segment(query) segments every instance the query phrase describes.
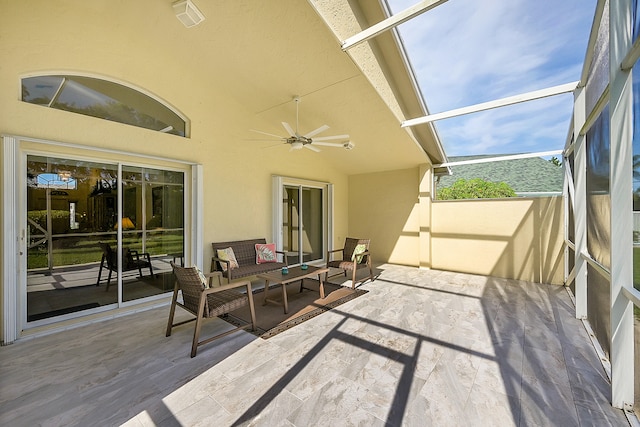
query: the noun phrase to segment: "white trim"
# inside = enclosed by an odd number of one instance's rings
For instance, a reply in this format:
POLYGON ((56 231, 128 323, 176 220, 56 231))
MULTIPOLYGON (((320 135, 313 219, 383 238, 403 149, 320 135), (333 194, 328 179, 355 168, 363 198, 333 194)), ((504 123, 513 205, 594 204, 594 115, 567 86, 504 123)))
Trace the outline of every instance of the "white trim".
MULTIPOLYGON (((323 221, 323 229, 322 233, 323 245, 323 250, 320 259, 314 260, 315 262, 326 261, 326 252, 333 244, 333 232, 334 228, 333 219, 333 185, 328 182, 275 175, 272 178, 272 238, 278 250, 283 250, 284 244, 282 203, 284 196, 283 188, 288 185, 302 187, 322 189, 323 201, 323 215, 326 215, 326 221, 323 221)), ((302 248, 302 242, 299 242, 299 247, 302 248)), ((301 233, 298 238, 303 239, 301 233)))
MULTIPOLYGON (((2 266, 15 266, 15 268, 2 268, 1 288, 3 305, 1 320, 3 329, 3 340, 7 339, 8 344, 23 336, 33 329, 46 328, 53 330, 59 322, 71 321, 83 324, 90 323, 94 315, 103 311, 111 311, 163 299, 163 296, 150 296, 141 301, 122 301, 121 295, 118 302, 89 313, 75 313, 59 317, 32 322, 27 322, 26 291, 26 216, 22 214, 26 211, 26 201, 23 196, 25 192, 26 160, 29 155, 61 157, 65 159, 91 161, 117 166, 120 170, 123 161, 115 161, 108 159, 110 154, 127 154, 127 165, 146 167, 155 167, 182 172, 185 177, 184 194, 193 196, 190 189, 197 186, 202 187, 202 173, 195 177, 193 172, 194 168, 202 170, 202 166, 189 162, 154 156, 141 155, 134 152, 126 152, 14 135, 2 135, 3 147, 3 176, 2 185, 3 203, 4 211, 2 215, 3 237, 2 242, 2 266), (87 154, 77 156, 31 147, 22 149, 21 142, 28 142, 50 146, 71 147, 87 154), (165 163, 170 162, 175 166, 153 166, 156 160, 165 163), (106 159, 98 157, 96 153, 107 153, 106 159), (196 181, 195 185, 188 181, 187 176, 196 181), (14 224, 6 223, 11 217, 14 224), (190 170, 183 165, 192 165, 190 170)), ((194 213, 199 217, 198 228, 193 226, 192 218, 186 215, 184 229, 191 246, 185 246, 185 252, 201 253, 202 215, 201 211, 194 213)), ((122 275, 118 273, 118 285, 121 290, 120 278, 122 275)), ((188 201, 185 197, 185 209, 188 201)))
POLYGON ((2 204, 3 208, 2 217, 2 276, 0 285, 2 289, 2 334, 1 341, 4 346, 12 343, 18 338, 18 286, 20 275, 20 256, 23 255, 24 229, 20 230, 17 214, 17 209, 7 209, 7 207, 18 206, 17 172, 18 148, 19 144, 16 138, 6 136, 2 138, 3 151, 2 156, 2 196, 2 204))
MULTIPOLYGON (((191 244, 189 248, 185 247, 184 258, 185 262, 190 259, 204 272, 204 239, 203 235, 204 227, 204 169, 201 164, 192 165, 191 180, 191 192, 192 197, 191 210, 191 223, 193 227, 186 228, 187 224, 185 224, 185 230, 200 230, 199 232, 193 233, 190 239, 191 244)), ((185 197, 185 212, 187 212, 187 200, 185 197)), ((185 187, 185 194, 189 194, 189 190, 185 187)))
MULTIPOLYGON (((134 156, 141 159, 155 160, 159 161, 176 163, 177 164, 194 165, 194 162, 177 159, 145 154, 141 154, 130 151, 112 149, 101 147, 96 147, 58 141, 10 134, 2 134, 1 137, 12 137, 25 142, 29 142, 79 149, 96 152, 129 156, 134 156)), ((85 157, 75 157, 79 159, 85 157)), ((116 162, 111 163, 116 165, 116 162)))
POLYGON ((342 50, 345 51, 354 46, 370 39, 415 17, 446 2, 448 0, 424 0, 419 3, 410 7, 384 20, 377 23, 355 35, 348 38, 341 43, 342 50))
POLYGON ((430 114, 425 116, 408 120, 402 122, 401 127, 408 127, 431 122, 496 108, 561 94, 571 92, 575 90, 579 82, 573 82, 539 90, 517 95, 482 103, 434 114, 430 114))

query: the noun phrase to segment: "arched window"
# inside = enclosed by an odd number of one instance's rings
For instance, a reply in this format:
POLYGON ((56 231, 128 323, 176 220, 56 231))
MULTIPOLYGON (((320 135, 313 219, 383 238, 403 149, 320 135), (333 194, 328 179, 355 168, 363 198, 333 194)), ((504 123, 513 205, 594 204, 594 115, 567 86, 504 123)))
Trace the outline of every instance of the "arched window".
POLYGON ((22 101, 30 103, 86 115, 186 137, 187 136, 186 120, 169 107, 153 97, 121 84, 97 78, 73 75, 45 75, 22 78, 22 101))

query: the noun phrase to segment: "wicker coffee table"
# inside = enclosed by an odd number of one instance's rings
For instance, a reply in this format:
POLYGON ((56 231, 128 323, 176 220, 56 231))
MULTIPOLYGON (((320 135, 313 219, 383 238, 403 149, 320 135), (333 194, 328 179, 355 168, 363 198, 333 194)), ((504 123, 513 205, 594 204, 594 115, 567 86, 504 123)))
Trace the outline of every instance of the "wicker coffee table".
MULTIPOLYGON (((288 314, 288 306, 286 286, 287 284, 298 281, 302 281, 306 278, 310 278, 314 276, 318 276, 320 297, 324 299, 324 288, 322 276, 329 271, 329 268, 308 266, 307 270, 303 270, 300 266, 288 268, 288 274, 282 274, 281 270, 279 270, 257 275, 258 278, 265 280, 265 284, 263 305, 265 305, 269 302, 280 303, 280 301, 274 300, 268 298, 269 286, 271 284, 281 284, 282 286, 284 313, 288 314)), ((302 282, 301 284, 301 291, 302 289, 302 282)))

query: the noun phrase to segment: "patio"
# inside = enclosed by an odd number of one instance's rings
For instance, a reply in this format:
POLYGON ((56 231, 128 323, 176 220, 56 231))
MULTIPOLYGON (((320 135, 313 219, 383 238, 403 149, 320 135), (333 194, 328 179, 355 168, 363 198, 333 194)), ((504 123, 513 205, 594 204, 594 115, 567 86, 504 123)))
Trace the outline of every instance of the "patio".
MULTIPOLYGON (((611 408, 609 382, 581 321, 574 319, 572 301, 563 287, 505 279, 384 264, 379 267, 379 278, 362 286, 371 292, 265 341, 243 331, 201 348, 196 358, 188 358, 193 326, 177 327, 170 338, 163 336, 169 307, 158 308, 0 347, 0 376, 6 386, 0 389, 0 425, 122 425, 136 426, 247 425, 368 425, 413 426, 442 425, 629 425, 622 411, 611 408)), ((209 321, 203 335, 228 327, 224 321, 209 321)))

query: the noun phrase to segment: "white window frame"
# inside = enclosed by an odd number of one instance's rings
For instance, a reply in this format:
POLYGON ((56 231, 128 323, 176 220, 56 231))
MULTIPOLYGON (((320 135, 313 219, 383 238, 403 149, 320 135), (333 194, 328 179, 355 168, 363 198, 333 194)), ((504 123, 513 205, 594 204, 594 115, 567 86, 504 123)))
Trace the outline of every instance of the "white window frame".
MULTIPOLYGON (((0 339, 3 345, 10 344, 20 337, 26 329, 41 326, 32 322, 27 326, 26 317, 26 216, 23 212, 26 208, 25 194, 26 158, 28 154, 32 154, 73 158, 73 156, 48 150, 36 150, 32 148, 22 148, 21 143, 36 143, 48 148, 53 147, 69 147, 95 154, 95 159, 100 162, 121 164, 109 160, 109 156, 126 155, 131 161, 126 164, 153 166, 154 160, 164 163, 170 162, 176 165, 176 170, 185 170, 185 196, 185 212, 191 214, 185 216, 185 259, 202 268, 203 260, 202 234, 203 230, 203 166, 198 164, 155 156, 149 156, 128 152, 14 135, 2 135, 2 194, 4 210, 2 217, 2 271, 0 287, 2 294, 2 335, 0 339), (14 209, 5 209, 13 205, 14 209)), ((157 300, 159 304, 165 304, 165 300, 171 297, 169 293, 160 296, 145 298, 138 301, 119 302, 116 306, 121 309, 144 304, 150 308, 156 305, 147 303, 157 300)), ((67 320, 66 316, 53 319, 48 323, 57 323, 67 320)), ((84 317, 81 313, 69 317, 84 317)), ((74 325, 86 323, 80 319, 74 325)), ((57 329, 50 327, 49 332, 57 329)))
POLYGON ((314 260, 314 264, 321 262, 326 263, 326 251, 332 250, 333 234, 333 184, 327 182, 273 175, 272 180, 272 216, 273 220, 272 227, 272 232, 273 240, 278 250, 282 250, 284 241, 283 228, 282 202, 284 195, 284 187, 288 185, 323 189, 323 197, 324 213, 326 216, 326 221, 323 225, 323 235, 325 251, 323 251, 321 260, 314 260))

